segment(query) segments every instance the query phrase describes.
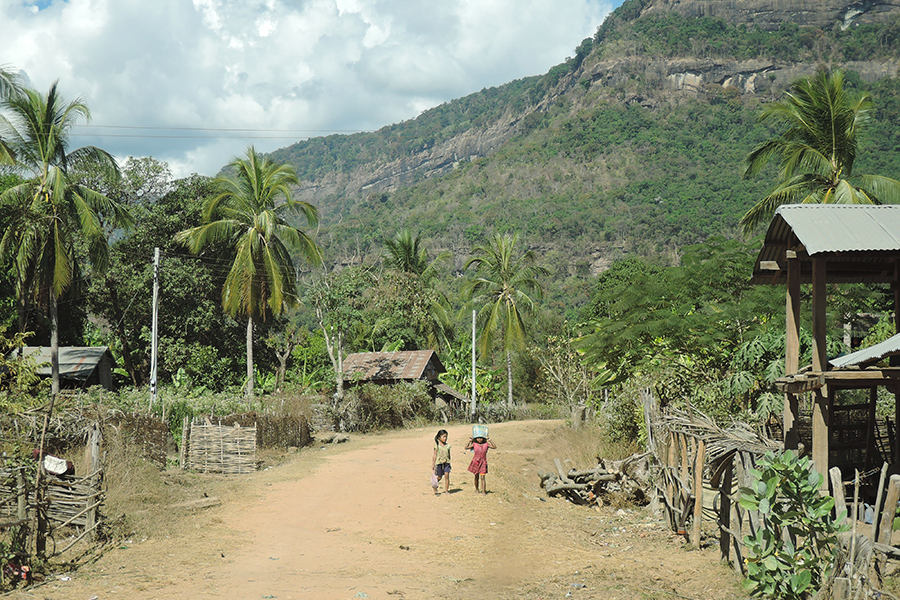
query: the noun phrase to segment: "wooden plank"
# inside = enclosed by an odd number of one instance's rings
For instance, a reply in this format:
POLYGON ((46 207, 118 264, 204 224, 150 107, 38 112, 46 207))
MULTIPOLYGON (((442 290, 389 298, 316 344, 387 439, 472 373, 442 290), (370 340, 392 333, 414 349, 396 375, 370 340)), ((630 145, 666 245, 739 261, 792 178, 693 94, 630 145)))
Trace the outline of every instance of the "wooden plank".
POLYGON ((887 544, 891 544, 891 538, 893 521, 898 501, 900 498, 900 475, 892 475, 889 480, 884 507, 877 537, 876 542, 887 544))
MULTIPOLYGON (((795 258, 787 259, 786 286, 786 336, 785 373, 789 375, 795 373, 799 370, 800 338, 800 306, 801 302, 800 269, 800 261, 795 258)), ((799 432, 796 427, 799 422, 799 402, 796 395, 785 391, 785 395, 783 419, 783 436, 785 449, 797 449, 799 444, 799 432)))
POLYGON ((730 558, 731 534, 724 529, 731 527, 731 498, 734 460, 731 458, 721 475, 719 487, 719 512, 718 516, 720 528, 720 559, 728 562, 730 558))
POLYGON ((836 518, 842 511, 846 511, 845 491, 840 468, 836 467, 832 467, 828 473, 831 481, 832 495, 835 501, 834 506, 834 517, 836 518))
POLYGON ((706 451, 706 445, 704 440, 696 440, 696 451, 693 471, 693 494, 695 498, 694 509, 694 517, 692 530, 692 544, 695 550, 700 548, 702 524, 703 506, 703 475, 706 451))
POLYGON ((881 470, 876 500, 873 511, 873 519, 871 533, 869 537, 873 542, 877 541, 877 533, 881 508, 881 504, 885 485, 886 476, 889 466, 887 462, 884 462, 881 470))

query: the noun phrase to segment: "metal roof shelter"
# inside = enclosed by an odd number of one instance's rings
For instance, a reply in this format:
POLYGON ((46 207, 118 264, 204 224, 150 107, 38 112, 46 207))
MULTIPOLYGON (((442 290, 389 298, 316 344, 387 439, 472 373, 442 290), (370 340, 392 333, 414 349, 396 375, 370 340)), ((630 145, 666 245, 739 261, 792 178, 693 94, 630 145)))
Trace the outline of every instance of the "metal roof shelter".
MULTIPOLYGON (((117 366, 115 360, 107 347, 103 346, 93 347, 78 347, 60 346, 59 351, 59 363, 60 379, 68 381, 78 387, 87 387, 91 385, 101 385, 107 389, 113 389, 112 376, 112 369, 117 366)), ((44 377, 51 376, 50 357, 50 347, 40 347, 26 346, 22 350, 24 356, 34 356, 36 363, 46 365, 37 369, 37 375, 44 377)))
MULTIPOLYGON (((867 205, 802 204, 778 206, 766 234, 764 244, 757 257, 751 281, 757 284, 786 284, 786 375, 775 383, 785 393, 784 440, 785 448, 796 448, 799 441, 797 427, 799 413, 797 393, 815 392, 812 423, 812 456, 822 472, 828 471, 830 427, 834 410, 834 392, 842 388, 870 388, 870 439, 874 425, 874 408, 876 387, 885 386, 897 397, 900 392, 900 369, 895 366, 899 341, 893 338, 882 348, 865 350, 853 357, 837 358, 830 362, 826 354, 826 283, 891 284, 894 298, 895 333, 900 331, 900 285, 900 205, 867 205), (813 355, 812 366, 800 372, 799 361, 800 283, 809 283, 812 287, 812 321, 813 355), (887 356, 892 356, 890 367, 872 366, 887 356)), ((900 464, 900 444, 895 444, 893 460, 900 464)), ((895 422, 900 422, 900 403, 895 402, 895 422)))

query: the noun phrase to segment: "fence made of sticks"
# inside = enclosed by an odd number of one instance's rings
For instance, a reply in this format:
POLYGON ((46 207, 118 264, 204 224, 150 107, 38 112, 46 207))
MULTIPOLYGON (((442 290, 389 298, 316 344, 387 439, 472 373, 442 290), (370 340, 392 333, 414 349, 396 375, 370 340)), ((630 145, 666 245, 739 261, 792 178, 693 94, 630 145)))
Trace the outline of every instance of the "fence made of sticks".
MULTIPOLYGON (((738 502, 740 489, 754 486, 752 471, 766 452, 783 450, 783 443, 769 438, 745 424, 737 423, 726 430, 701 413, 672 410, 660 412, 651 393, 646 391, 642 396, 650 449, 659 465, 656 492, 670 527, 698 549, 703 537, 711 529, 716 532, 722 559, 730 562, 736 572, 744 576, 746 551, 743 541, 745 536, 754 535, 762 525, 759 512, 742 508, 738 502)), ((873 506, 860 502, 860 473, 851 481, 843 481, 839 467, 832 468, 827 475, 835 502, 833 515, 836 519, 846 510, 852 529, 839 537, 835 564, 827 590, 816 597, 837 599, 876 597, 883 565, 888 558, 900 559, 900 548, 892 545, 893 522, 900 497, 900 474, 886 478, 888 467, 886 462, 881 470, 876 502, 873 506), (852 490, 854 501, 846 501, 846 489, 852 490)))

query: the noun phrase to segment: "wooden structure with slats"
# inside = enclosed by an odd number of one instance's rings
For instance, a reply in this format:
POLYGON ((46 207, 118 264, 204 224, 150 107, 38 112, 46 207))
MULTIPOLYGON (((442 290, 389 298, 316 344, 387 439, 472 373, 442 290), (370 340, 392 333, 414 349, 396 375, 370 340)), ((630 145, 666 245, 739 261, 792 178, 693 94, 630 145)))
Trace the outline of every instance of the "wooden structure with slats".
MULTIPOLYGON (((802 204, 778 206, 766 234, 764 244, 757 258, 751 280, 754 284, 786 285, 786 342, 785 375, 776 382, 776 387, 785 394, 783 419, 784 443, 786 448, 798 449, 799 394, 812 394, 812 458, 821 472, 827 472, 835 463, 842 464, 845 457, 840 450, 869 456, 869 466, 876 466, 873 444, 875 424, 874 413, 877 389, 884 386, 895 398, 894 425, 900 421, 900 336, 880 354, 863 353, 854 361, 829 360, 826 348, 826 306, 828 285, 849 283, 890 284, 893 295, 894 331, 900 333, 900 205, 869 205, 802 204), (841 390, 866 389, 869 393, 865 414, 865 433, 858 439, 850 440, 834 435, 847 424, 838 417, 840 403, 836 399, 841 390), (812 365, 801 370, 799 363, 801 284, 810 284, 813 340, 812 365), (832 456, 832 448, 840 452, 832 456), (890 365, 882 364, 889 357, 890 365)), ((889 461, 900 466, 900 444, 894 443, 889 461)))

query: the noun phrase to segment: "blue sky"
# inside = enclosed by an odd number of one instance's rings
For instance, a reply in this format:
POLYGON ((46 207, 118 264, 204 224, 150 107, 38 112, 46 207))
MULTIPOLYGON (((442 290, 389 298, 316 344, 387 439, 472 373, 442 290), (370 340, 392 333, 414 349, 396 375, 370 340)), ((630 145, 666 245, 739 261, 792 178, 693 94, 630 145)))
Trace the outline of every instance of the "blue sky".
POLYGON ((120 157, 151 156, 167 162, 177 177, 198 173, 210 176, 251 144, 267 152, 307 137, 372 129, 411 118, 437 104, 525 76, 540 74, 572 55, 581 40, 592 35, 609 12, 623 0, 475 0, 0 0, 0 64, 21 71, 35 88, 44 91, 57 79, 64 97, 85 99, 93 114, 92 125, 75 130, 75 145, 97 145, 120 157))

